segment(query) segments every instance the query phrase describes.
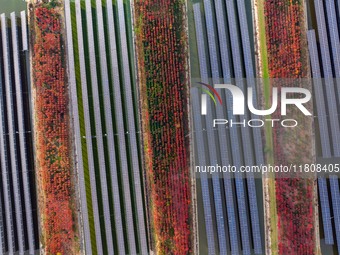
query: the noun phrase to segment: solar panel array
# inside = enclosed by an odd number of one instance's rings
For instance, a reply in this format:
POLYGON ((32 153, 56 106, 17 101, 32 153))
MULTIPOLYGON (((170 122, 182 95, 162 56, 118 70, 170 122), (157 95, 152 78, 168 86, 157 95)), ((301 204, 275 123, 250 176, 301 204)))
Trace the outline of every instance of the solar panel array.
MULTIPOLYGON (((69 78, 70 84, 72 108, 72 114, 75 116, 79 116, 79 112, 77 100, 77 91, 75 75, 74 69, 71 69, 69 78)), ((84 243, 86 246, 86 250, 90 249, 91 239, 90 235, 90 231, 88 211, 86 204, 81 203, 82 217, 83 221, 84 235, 84 243)), ((81 149, 81 143, 80 126, 79 119, 75 118, 74 121, 75 132, 77 153, 76 154, 79 169, 83 169, 83 153, 81 149)), ((80 171, 78 177, 80 181, 79 190, 81 201, 86 201, 86 191, 84 173, 83 171, 80 171)), ((65 11, 65 15, 66 19, 71 19, 71 14, 69 6, 69 0, 65 1, 66 6, 65 11)), ((72 39, 72 31, 71 24, 67 22, 66 27, 66 31, 68 40, 72 39)), ((68 44, 68 51, 71 56, 75 53, 73 49, 72 44, 68 44)), ((74 66, 74 58, 68 58, 69 66, 74 66)))
MULTIPOLYGON (((327 158, 331 157, 331 151, 329 137, 328 125, 326 116, 327 116, 325 104, 324 95, 322 88, 322 84, 319 60, 316 42, 315 33, 314 29, 307 32, 309 52, 310 54, 312 72, 313 76, 314 94, 316 98, 319 129, 321 139, 322 155, 327 158)), ((325 236, 325 244, 334 244, 332 226, 329 205, 327 186, 326 178, 321 176, 318 179, 319 197, 321 208, 322 215, 323 225, 325 236)))
POLYGON ((73 116, 80 116, 74 122, 77 156, 77 162, 82 161, 82 164, 78 164, 79 186, 83 220, 89 222, 83 227, 84 245, 85 253, 95 252, 99 254, 148 254, 147 233, 145 217, 143 192, 138 141, 139 130, 135 122, 136 112, 133 93, 134 87, 131 67, 134 67, 133 59, 129 57, 129 51, 133 50, 125 33, 122 34, 115 30, 129 31, 125 18, 131 15, 129 7, 120 0, 116 1, 116 8, 114 12, 113 2, 109 0, 104 3, 100 0, 88 1, 75 0, 77 1, 64 1, 65 11, 68 51, 74 53, 74 59, 69 60, 70 72, 70 88, 78 96, 72 97, 72 103, 79 107, 73 109, 73 116))
POLYGON ((313 80, 314 96, 315 94, 317 105, 317 110, 319 127, 321 138, 322 147, 322 151, 323 157, 327 157, 327 158, 331 157, 331 150, 329 130, 328 125, 326 108, 324 94, 322 86, 323 86, 321 76, 319 57, 318 52, 315 34, 314 30, 307 31, 309 53, 311 62, 312 75, 314 79, 313 80))
MULTIPOLYGON (((91 64, 90 67, 94 109, 95 125, 95 130, 97 139, 95 139, 97 145, 99 161, 100 183, 102 198, 105 227, 102 226, 105 232, 106 242, 113 252, 113 240, 112 233, 108 226, 111 226, 110 207, 109 203, 108 179, 106 169, 106 167, 111 167, 110 162, 105 160, 105 153, 102 127, 106 126, 101 114, 100 105, 99 88, 97 72, 97 63, 95 47, 95 39, 93 27, 93 23, 97 22, 91 18, 93 17, 92 10, 91 1, 86 0, 86 22, 88 38, 89 48, 89 56, 91 64)), ((115 217, 121 217, 121 213, 119 209, 115 214, 115 217)), ((111 158, 115 156, 113 156, 114 151, 110 154, 111 158)), ((114 203, 116 206, 120 207, 119 202, 118 204, 114 203)), ((118 232, 118 238, 122 235, 118 232)), ((108 125, 112 125, 110 121, 108 125)), ((107 109, 110 110, 111 108, 107 109)))
POLYGON ((331 196, 332 200, 333 213, 335 229, 337 244, 338 249, 338 253, 340 253, 340 207, 340 202, 339 183, 338 176, 334 175, 332 175, 328 178, 330 178, 331 196))
MULTIPOLYGON (((225 254, 227 251, 225 226, 225 221, 223 211, 222 192, 219 175, 212 176, 214 201, 216 216, 218 235, 219 249, 222 254, 225 254)), ((217 53, 215 49, 216 45, 214 26, 212 16, 212 8, 211 4, 209 0, 205 0, 204 4, 207 15, 205 16, 208 36, 212 40, 208 41, 208 45, 210 52, 211 71, 214 78, 219 76, 219 69, 217 63, 217 53)), ((217 153, 217 149, 218 141, 212 126, 211 124, 213 120, 212 103, 211 101, 208 101, 208 107, 207 114, 205 117, 205 121, 206 125, 208 146, 209 162, 210 165, 216 165, 218 162, 217 153)), ((201 72, 201 80, 205 83, 209 83, 209 78, 207 72, 201 72)), ((199 59, 200 66, 205 66, 206 64, 205 59, 199 59)), ((202 42, 199 46, 202 46, 202 51, 206 48, 202 42)))
MULTIPOLYGON (((254 76, 255 72, 251 50, 250 36, 250 32, 248 27, 248 23, 245 5, 244 1, 237 2, 238 11, 238 15, 240 23, 241 39, 244 59, 245 71, 247 79, 247 86, 253 88, 253 104, 256 109, 258 104, 257 101, 256 88, 254 76)), ((248 174, 247 178, 249 199, 251 215, 251 220, 253 235, 254 250, 255 254, 262 254, 261 236, 260 229, 257 200, 257 194, 255 190, 255 184, 254 179, 252 174, 248 174)), ((257 128, 253 128, 253 143, 255 150, 256 165, 260 165, 264 163, 263 143, 262 140, 261 130, 257 128)), ((254 161, 249 161, 245 164, 254 164, 254 161)), ((250 150, 250 145, 242 145, 248 147, 246 148, 250 150)), ((255 114, 251 114, 251 118, 255 118, 255 114)))
POLYGON ((319 194, 319 195, 322 213, 323 227, 325 235, 325 243, 328 244, 334 244, 333 233, 330 209, 328 191, 327 186, 327 182, 326 178, 320 177, 318 178, 319 194))
MULTIPOLYGON (((235 195, 233 189, 233 183, 231 175, 228 172, 223 174, 223 178, 225 193, 227 212, 231 254, 238 254, 239 248, 238 249, 239 242, 239 238, 237 224, 237 207, 234 203, 235 199, 235 195)), ((225 19, 223 9, 223 4, 221 0, 217 0, 215 3, 215 9, 217 21, 217 25, 218 41, 219 45, 224 45, 220 49, 220 53, 222 69, 223 79, 224 83, 231 83, 231 69, 230 56, 228 44, 227 31, 225 23, 225 19)), ((219 124, 218 129, 218 137, 220 149, 221 157, 221 161, 222 165, 228 165, 231 163, 230 158, 228 154, 228 143, 229 137, 227 133, 227 129, 219 124)), ((217 114, 217 118, 224 119, 224 113, 222 108, 218 107, 216 110, 217 114)), ((221 95, 225 95, 224 91, 220 89, 217 90, 221 95)), ((218 77, 213 77, 214 83, 218 82, 218 77)), ((217 60, 214 57, 215 65, 217 60)), ((238 147, 234 149, 237 151, 238 147)), ((212 51, 216 51, 214 48, 212 51)))
MULTIPOLYGON (((209 254, 216 254, 215 242, 214 237, 214 229, 212 219, 212 212, 210 195, 208 178, 206 173, 202 173, 200 176, 200 181, 202 192, 202 198, 203 202, 205 223, 208 248, 209 254)), ((198 89, 193 89, 192 94, 192 104, 194 125, 194 129, 198 131, 195 132, 197 155, 198 161, 200 165, 207 165, 207 160, 205 151, 205 147, 203 129, 203 119, 200 114, 200 103, 198 89)), ((201 16, 200 11, 200 5, 196 4, 198 5, 194 5, 195 25, 196 30, 197 38, 203 38, 203 29, 201 16)), ((204 49, 203 40, 198 40, 198 54, 201 61, 206 59, 206 55, 204 49)), ((200 65, 200 70, 202 74, 207 74, 207 65, 203 64, 200 65)))
POLYGON ((0 155, 2 179, 2 187, 0 199, 1 204, 0 209, 0 254, 34 254, 38 248, 38 233, 37 206, 35 200, 35 185, 33 168, 33 164, 31 122, 29 88, 30 84, 26 77, 29 77, 29 61, 26 13, 21 11, 19 18, 15 13, 11 13, 10 19, 4 14, 1 15, 1 43, 2 47, 0 51, 0 120, 0 155))
MULTIPOLYGON (((241 50, 240 45, 241 45, 240 36, 238 32, 238 20, 234 1, 226 1, 226 5, 229 34, 231 42, 231 53, 234 72, 234 76, 236 79, 236 85, 243 90, 244 86, 243 81, 244 74, 242 70, 241 50)), ((249 222, 249 216, 247 212, 246 194, 245 185, 242 174, 237 173, 235 177, 236 187, 236 191, 238 199, 239 212, 242 243, 244 254, 250 254, 250 238, 249 223, 256 227, 256 222, 249 222)), ((248 146, 251 141, 249 130, 248 128, 241 128, 242 145, 240 142, 240 135, 238 130, 232 129, 230 130, 231 134, 231 138, 232 150, 236 150, 237 154, 235 153, 233 158, 234 164, 238 169, 242 164, 242 156, 241 152, 243 148, 244 158, 244 164, 248 165, 252 165, 253 157, 249 150, 252 146, 248 146)), ((259 213, 252 211, 256 208, 250 205, 250 217, 257 217, 259 213)), ((248 193, 250 202, 253 206, 254 197, 256 201, 256 193, 252 194, 248 193)), ((234 121, 238 121, 236 117, 229 111, 228 118, 234 121)), ((253 184, 253 176, 247 176, 247 181, 250 186, 253 184)), ((239 121, 242 122, 247 118, 247 114, 241 117, 239 121)), ((257 229, 253 229, 254 236, 257 233, 257 229)), ((232 106, 231 104, 227 106, 232 111, 232 106)), ((232 102, 230 98, 228 102, 232 102)), ((258 221, 258 218, 253 220, 258 221)), ((222 44, 220 47, 224 47, 222 44)), ((261 242, 259 244, 261 247, 261 242)))
POLYGON ((340 46, 339 35, 338 24, 336 15, 336 11, 335 4, 334 0, 325 0, 326 9, 327 15, 328 32, 331 44, 330 43, 331 47, 333 63, 335 77, 340 77, 340 46))
MULTIPOLYGON (((340 67, 340 45, 338 25, 340 20, 340 12, 336 13, 336 8, 334 0, 328 0, 324 1, 318 0, 314 0, 314 4, 316 16, 318 39, 314 30, 308 31, 308 45, 311 62, 312 72, 317 107, 317 116, 321 141, 321 150, 323 158, 340 157, 340 147, 339 140, 340 136, 339 125, 339 104, 340 96, 339 81, 333 78, 339 77, 340 67), (324 9, 324 2, 326 6, 326 12, 324 9), (323 73, 321 73, 320 66, 322 67, 323 73), (327 42, 330 38, 330 44, 327 42)), ((339 206, 340 202, 338 177, 332 174, 329 178, 329 185, 327 179, 321 175, 318 179, 319 197, 321 208, 321 213, 323 225, 323 230, 326 244, 333 245, 335 237, 338 250, 340 253, 340 231, 339 227, 340 221, 339 206), (330 194, 328 194, 330 186, 330 194), (335 228, 335 236, 333 231, 335 228)))
MULTIPOLYGON (((212 218, 211 199, 211 194, 209 188, 208 178, 206 173, 200 173, 200 182, 202 193, 203 206, 206 232, 207 239, 208 249, 209 254, 216 254, 216 251, 214 237, 214 230, 212 218)), ((202 122, 200 115, 199 101, 199 96, 198 89, 193 89, 192 93, 191 93, 193 109, 193 115, 194 127, 197 131, 195 133, 195 138, 197 146, 197 159, 200 165, 206 165, 207 163, 204 147, 204 138, 202 122)))
POLYGON ((331 139, 333 147, 333 155, 340 158, 340 131, 338 117, 338 109, 336 99, 335 87, 333 79, 332 67, 329 49, 328 38, 328 32, 326 25, 324 9, 322 0, 314 0, 317 21, 317 25, 320 44, 322 64, 324 76, 324 78, 328 80, 325 83, 325 87, 327 99, 330 123, 332 139, 331 139))
MULTIPOLYGON (((88 81, 86 75, 85 56, 83 41, 83 33, 80 1, 76 1, 76 14, 78 42, 79 63, 81 82, 81 89, 83 97, 81 108, 82 105, 84 112, 85 134, 86 141, 87 139, 86 146, 87 151, 93 151, 92 132, 90 120, 90 111, 88 95, 88 81)), ((94 216, 94 231, 96 239, 96 243, 102 243, 99 215, 99 208, 97 202, 97 189, 94 157, 91 153, 87 155, 90 181, 91 198, 92 202, 92 208, 94 216)), ((86 251, 91 249, 91 242, 87 242, 90 237, 90 230, 85 221, 86 221, 88 211, 86 203, 86 189, 84 173, 79 171, 78 177, 82 203, 81 203, 84 222, 84 239, 86 242, 85 247, 86 251)), ((76 146, 78 161, 79 163, 82 159, 82 155, 79 153, 82 151, 81 146, 80 123, 75 125, 76 146)), ((71 34, 71 24, 67 23, 68 41, 68 47, 70 47, 69 51, 73 50, 72 44, 69 43, 72 37, 71 34)), ((66 19, 70 19, 71 17, 69 2, 65 1, 66 19)), ((70 85, 72 90, 75 90, 74 86, 76 86, 75 75, 71 71, 70 76, 71 83, 70 85)), ((103 252, 102 246, 98 245, 97 248, 97 252, 99 253, 103 252)), ((77 99, 72 98, 72 104, 76 105, 77 99)), ((81 163, 77 166, 81 169, 83 163, 81 163)), ((75 64, 69 63, 70 67, 75 64)), ((69 61, 73 61, 71 57, 69 61)), ((77 123, 76 118, 74 123, 77 123)))
MULTIPOLYGON (((235 177, 236 200, 238 208, 238 216, 241 223, 239 224, 235 221, 230 222, 230 237, 232 245, 231 249, 233 254, 237 254, 239 249, 237 244, 238 240, 242 239, 242 246, 245 247, 244 253, 248 253, 250 249, 249 240, 249 227, 247 215, 245 189, 244 180, 242 179, 242 175, 237 174, 235 177), (241 227, 241 237, 238 236, 238 227, 241 227)), ((218 35, 220 47, 221 60, 222 60, 223 81, 226 83, 231 83, 231 76, 230 69, 232 65, 231 54, 229 54, 230 48, 226 39, 228 35, 227 31, 228 31, 224 21, 226 19, 225 11, 223 11, 223 5, 217 0, 215 6, 218 29, 218 35)), ((237 167, 241 167, 241 145, 239 141, 240 134, 238 129, 229 129, 230 140, 233 145, 232 150, 232 156, 233 164, 237 167)), ((227 107, 227 115, 229 119, 235 121, 235 118, 232 111, 232 101, 231 94, 224 91, 220 93, 225 96, 225 100, 227 107)), ((221 148, 221 158, 225 159, 228 152, 228 148, 221 148)), ((231 189, 229 180, 225 185, 228 186, 224 189, 231 189)), ((228 221, 234 219, 228 215, 228 221)), ((228 132, 224 127, 218 127, 224 129, 224 132, 228 132)), ((222 140, 220 144, 227 145, 222 140)), ((228 176, 224 179, 228 180, 228 176)))
MULTIPOLYGON (((239 30, 240 26, 234 2, 229 0, 224 3, 220 0, 212 1, 204 0, 205 30, 208 39, 203 36, 204 27, 201 20, 201 7, 199 3, 194 4, 194 12, 200 69, 200 80, 205 83, 209 82, 208 72, 212 74, 212 83, 217 84, 222 80, 226 83, 230 83, 232 77, 236 77, 236 83, 242 90, 245 85, 243 78, 246 74, 242 72, 247 64, 247 75, 254 75, 253 63, 248 61, 243 62, 244 54, 251 55, 250 49, 249 30, 241 34, 239 30), (248 50, 242 51, 240 47, 241 43, 241 37, 243 43, 248 43, 248 50), (229 46, 229 38, 231 43, 229 46)), ((233 176, 224 173, 223 176, 213 175, 212 178, 223 177, 223 182, 225 193, 226 214, 228 218, 226 222, 229 233, 229 240, 227 250, 233 254, 253 254, 262 254, 262 240, 258 210, 258 201, 254 176, 250 175, 244 176, 238 173, 233 176)), ((214 132, 210 131, 213 117, 225 119, 223 107, 208 105, 208 112, 205 116, 208 136, 207 140, 209 151, 213 150, 219 153, 217 157, 210 155, 206 165, 215 165, 217 159, 224 165, 232 164, 239 168, 242 164, 253 165, 255 160, 255 153, 252 149, 253 144, 252 140, 255 139, 249 129, 245 128, 240 129, 234 128, 227 129, 222 126, 217 126, 214 132), (229 147, 229 139, 233 147, 229 147)), ((218 90, 223 97, 227 110, 228 118, 238 122, 232 112, 232 101, 230 93, 225 93, 225 90, 218 90)), ((199 96, 193 103, 193 111, 195 115, 195 107, 200 107, 199 96)), ((224 251, 226 247, 219 242, 219 251, 223 254, 229 254, 224 251)), ((260 161, 264 161, 262 147, 257 155, 260 161)), ((242 17, 241 22, 247 22, 247 17, 242 17)), ((247 29, 247 25, 242 24, 242 29, 247 29)), ((248 117, 247 116, 240 119, 241 122, 248 117)), ((194 119, 202 117, 194 115, 194 119)), ((222 238, 218 233, 218 241, 222 238)), ((199 128, 195 126, 195 133, 199 128)), ((240 12, 244 11, 241 6, 240 12)), ((197 110, 196 115, 201 113, 197 110)), ((206 234, 210 237, 211 233, 206 234)), ((228 239, 226 235, 224 239, 228 239)))
MULTIPOLYGON (((244 88, 245 84, 237 78, 247 77, 248 86, 255 88, 253 77, 254 73, 250 46, 249 33, 245 11, 244 2, 238 2, 238 12, 236 12, 234 1, 226 1, 227 12, 231 42, 231 49, 233 58, 234 66, 240 66, 235 69, 236 84, 242 89, 244 88), (240 48, 242 44, 244 64, 242 62, 242 54, 240 48), (242 73, 242 63, 246 72, 246 74, 242 73), (239 23, 241 34, 238 31, 238 23, 239 23)), ((250 166, 255 164, 254 155, 251 149, 254 143, 256 147, 255 153, 258 160, 262 165, 263 161, 263 153, 261 133, 259 129, 254 130, 254 136, 252 137, 249 127, 241 128, 242 144, 243 142, 244 164, 250 166)), ((254 178, 252 174, 247 174, 248 193, 251 213, 251 221, 255 253, 262 253, 260 234, 259 221, 257 202, 257 196, 256 192, 252 192, 255 188, 254 178)), ((249 118, 249 113, 247 113, 239 119, 242 122, 249 118)), ((237 142, 235 137, 233 143, 233 147, 237 142)), ((245 238, 243 239, 247 240, 247 233, 244 233, 245 238)), ((249 244, 243 244, 247 247, 249 244)))
POLYGON ((1 26, 3 42, 2 41, 3 49, 3 60, 5 83, 5 87, 7 115, 7 120, 9 141, 9 145, 11 166, 10 170, 12 174, 13 190, 15 199, 14 200, 14 205, 16 217, 15 218, 17 227, 18 243, 18 249, 21 254, 24 252, 24 231, 22 209, 22 197, 20 193, 19 174, 17 153, 18 151, 17 143, 14 132, 15 128, 13 97, 11 75, 12 77, 10 58, 8 30, 7 25, 7 20, 5 14, 1 14, 1 26))
MULTIPOLYGON (((142 254, 147 254, 147 237, 145 227, 143 200, 144 200, 143 196, 140 172, 141 170, 139 166, 139 160, 136 125, 135 121, 136 109, 134 109, 134 103, 133 90, 135 89, 132 82, 129 59, 128 45, 126 33, 120 34, 120 35, 122 47, 122 54, 124 77, 124 90, 123 92, 125 104, 127 108, 128 117, 127 121, 128 125, 127 131, 129 135, 129 140, 131 152, 132 164, 134 188, 136 197, 135 201, 137 205, 138 237, 140 241, 142 254)), ((126 31, 126 25, 123 0, 117 0, 118 12, 118 20, 120 31, 126 31)), ((108 16, 112 17, 111 23, 112 30, 114 26, 113 19, 112 0, 107 1, 108 16)), ((113 37, 111 38, 111 61, 116 52, 114 52, 115 47, 113 37)), ((113 70, 113 75, 118 76, 119 69, 117 68, 113 70)), ((123 135, 124 132, 123 127, 123 118, 120 123, 121 125, 121 134, 123 135)), ((112 63, 118 63, 117 57, 112 63)), ((115 109, 120 109, 120 105, 116 105, 115 109)), ((119 84, 117 78, 115 84, 119 84)), ((125 146, 120 146, 125 149, 125 146)), ((119 91, 114 94, 117 95, 119 91)), ((108 29, 111 31, 110 26, 108 29)))

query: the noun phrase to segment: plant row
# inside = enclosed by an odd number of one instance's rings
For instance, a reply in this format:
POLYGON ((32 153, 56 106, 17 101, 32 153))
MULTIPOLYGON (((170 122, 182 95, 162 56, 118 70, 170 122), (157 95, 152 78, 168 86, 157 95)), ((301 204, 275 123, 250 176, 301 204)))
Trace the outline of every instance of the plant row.
POLYGON ((136 1, 136 7, 139 18, 139 28, 136 32, 141 59, 139 61, 143 66, 138 69, 142 70, 143 82, 141 92, 144 106, 142 110, 146 130, 144 140, 146 140, 145 156, 148 160, 147 172, 148 186, 148 194, 152 208, 151 213, 155 243, 155 248, 158 254, 188 254, 191 250, 190 236, 191 232, 190 221, 191 204, 190 165, 188 127, 188 91, 187 68, 186 33, 183 25, 184 9, 184 2, 177 0, 164 0, 162 1, 136 1))
POLYGON ((40 191, 40 211, 42 219, 43 241, 45 246, 46 254, 73 254, 72 245, 75 240, 74 222, 71 199, 72 192, 71 185, 71 154, 69 132, 70 129, 68 107, 68 99, 65 75, 65 69, 63 61, 62 36, 62 18, 59 9, 49 8, 43 4, 37 5, 34 10, 33 23, 35 33, 34 37, 33 68, 33 74, 35 93, 34 103, 35 121, 35 137, 36 151, 37 173, 40 191))
MULTIPOLYGON (((303 78, 307 76, 308 67, 305 34, 304 30, 305 26, 303 1, 297 0, 293 1, 283 0, 266 0, 264 3, 264 8, 269 69, 270 78, 303 78)), ((278 224, 278 250, 279 254, 306 254, 310 255, 315 253, 314 224, 314 181, 313 177, 304 179, 297 175, 289 176, 284 176, 279 173, 275 181, 277 214, 278 224)), ((277 165, 286 165, 292 163, 308 163, 311 157, 311 150, 312 146, 308 147, 311 140, 311 123, 307 120, 303 119, 299 114, 289 109, 289 116, 298 120, 303 127, 288 130, 282 127, 273 127, 274 160, 277 165)), ((276 82, 272 80, 272 86, 280 87, 283 86, 302 86, 302 83, 291 82, 281 83, 280 81, 276 82)), ((281 114, 278 110, 272 117, 281 119, 281 114)))

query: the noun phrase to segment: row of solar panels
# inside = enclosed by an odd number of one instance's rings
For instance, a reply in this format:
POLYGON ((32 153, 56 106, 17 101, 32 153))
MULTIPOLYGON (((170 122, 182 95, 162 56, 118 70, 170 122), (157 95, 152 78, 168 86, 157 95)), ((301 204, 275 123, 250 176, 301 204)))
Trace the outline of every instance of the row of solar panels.
MULTIPOLYGON (((221 176, 213 173, 211 182, 206 173, 200 173, 198 181, 201 191, 198 196, 202 201, 204 211, 205 233, 200 233, 201 243, 207 243, 208 254, 254 254, 262 254, 263 248, 263 234, 260 227, 258 203, 261 199, 256 191, 256 186, 254 176, 250 174, 243 176, 239 174, 232 176, 226 173, 221 176)), ((236 85, 243 89, 246 86, 256 86, 251 83, 245 84, 242 77, 254 78, 254 65, 251 51, 250 38, 246 13, 245 1, 237 1, 237 5, 231 0, 224 1, 218 0, 214 1, 204 0, 204 7, 197 3, 193 4, 200 73, 200 80, 204 83, 210 83, 209 77, 212 77, 212 83, 218 84, 222 76, 224 83, 230 83, 231 78, 236 78, 236 85), (204 19, 202 19, 202 9, 204 14, 204 19)), ((227 165, 231 164, 240 167, 243 163, 247 165, 262 164, 264 160, 261 135, 259 129, 253 129, 253 133, 248 127, 226 129, 224 126, 212 127, 213 118, 224 119, 225 115, 222 107, 213 107, 212 102, 208 103, 207 113, 203 118, 200 111, 201 94, 197 88, 192 88, 192 108, 194 121, 196 160, 196 165, 204 166, 209 165, 227 165)), ((218 90, 227 108, 228 119, 238 120, 232 113, 232 100, 229 94, 224 94, 223 90, 218 90)), ((241 122, 248 117, 248 113, 238 121, 241 122)), ((263 190, 259 182, 260 189, 263 190)))
MULTIPOLYGON (((329 0, 325 1, 319 0, 314 0, 314 10, 316 15, 317 37, 315 30, 309 30, 307 34, 313 81, 314 93, 316 100, 317 117, 321 143, 321 153, 323 158, 340 157, 340 134, 339 119, 340 85, 339 80, 333 78, 339 78, 340 74, 340 45, 339 34, 340 14, 339 9, 335 9, 336 5, 334 0, 329 0), (325 12, 324 3, 327 7, 325 12)), ((339 254, 340 252, 340 202, 338 177, 335 175, 330 175, 329 180, 322 176, 318 177, 319 200, 321 207, 321 213, 325 243, 329 245, 336 244, 339 254), (336 242, 333 241, 335 236, 336 242)))
POLYGON ((81 200, 85 250, 88 255, 96 249, 97 254, 148 254, 145 214, 140 169, 140 156, 138 152, 138 129, 135 122, 136 110, 134 106, 134 101, 131 64, 129 60, 129 54, 130 46, 125 32, 120 33, 116 36, 116 27, 120 31, 128 31, 126 22, 125 11, 129 14, 129 9, 125 9, 123 0, 116 1, 114 10, 112 0, 106 1, 104 6, 101 0, 95 0, 95 9, 91 4, 91 0, 70 2, 65 0, 65 11, 70 82, 73 116, 81 116, 74 119, 80 195, 81 200), (81 91, 81 97, 77 95, 77 91, 81 91), (91 196, 91 203, 86 199, 91 196), (88 170, 89 177, 85 177, 88 170))
POLYGON ((1 168, 0 209, 0 253, 17 254, 34 254, 38 246, 38 235, 37 208, 35 196, 35 185, 33 167, 33 161, 30 105, 29 88, 29 66, 28 43, 26 17, 26 12, 21 12, 20 18, 14 13, 11 14, 9 20, 3 13, 1 16, 1 38, 0 61, 0 153, 1 168))

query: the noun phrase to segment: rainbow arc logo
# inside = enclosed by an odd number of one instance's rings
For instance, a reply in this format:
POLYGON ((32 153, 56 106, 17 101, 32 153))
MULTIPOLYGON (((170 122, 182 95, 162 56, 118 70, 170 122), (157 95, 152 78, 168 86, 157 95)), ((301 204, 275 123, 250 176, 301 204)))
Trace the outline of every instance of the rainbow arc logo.
POLYGON ((217 102, 214 96, 215 95, 221 105, 222 105, 222 100, 220 95, 213 86, 210 85, 202 82, 198 82, 198 84, 203 85, 201 87, 200 85, 200 89, 205 93, 210 96, 210 97, 213 101, 216 107, 217 103, 217 102), (206 89, 202 87, 203 86, 209 89, 206 89))

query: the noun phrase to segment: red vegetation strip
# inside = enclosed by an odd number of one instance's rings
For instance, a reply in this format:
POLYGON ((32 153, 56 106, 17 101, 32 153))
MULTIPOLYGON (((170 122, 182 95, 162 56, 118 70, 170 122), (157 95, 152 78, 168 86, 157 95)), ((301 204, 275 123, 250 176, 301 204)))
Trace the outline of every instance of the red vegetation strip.
MULTIPOLYGON (((265 8, 266 29, 267 45, 269 61, 269 70, 271 78, 305 78, 307 75, 308 62, 304 37, 305 24, 304 15, 304 5, 302 0, 265 0, 265 8)), ((278 217, 278 244, 279 254, 306 254, 311 255, 315 253, 314 224, 314 179, 290 178, 279 178, 276 179, 276 198, 278 217)), ((301 155, 300 162, 307 159, 311 149, 306 147, 308 143, 304 144, 305 149, 301 151, 295 148, 295 151, 288 152, 287 141, 285 132, 290 132, 281 127, 276 127, 273 129, 274 139, 274 153, 275 163, 284 165, 291 162, 294 156, 296 160, 301 155)), ((282 83, 278 82, 273 86, 290 86, 286 82, 282 83)), ((280 119, 280 112, 273 117, 280 119)), ((297 131, 300 132, 309 132, 306 125, 306 131, 297 131)), ((298 141, 289 141, 295 144, 298 141)), ((294 86, 297 85, 295 81, 294 86)))
POLYGON ((38 6, 35 10, 33 18, 35 33, 33 60, 33 75, 35 90, 35 122, 37 173, 40 188, 39 193, 42 197, 40 200, 40 211, 42 215, 42 220, 43 240, 47 254, 74 254, 73 245, 72 244, 75 240, 74 221, 72 213, 71 192, 71 154, 69 134, 70 130, 68 108, 67 109, 68 99, 65 78, 65 70, 62 59, 61 17, 57 10, 38 6))
POLYGON ((147 166, 148 195, 152 210, 151 213, 153 233, 157 254, 187 254, 191 252, 191 219, 190 215, 191 209, 190 162, 188 129, 188 91, 187 68, 187 38, 184 25, 185 10, 184 2, 179 0, 141 1, 135 0, 137 27, 136 31, 139 68, 140 72, 143 122, 145 150, 145 155, 147 166))

